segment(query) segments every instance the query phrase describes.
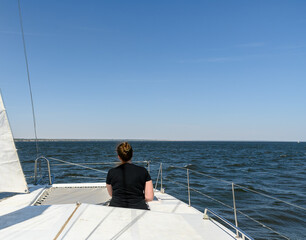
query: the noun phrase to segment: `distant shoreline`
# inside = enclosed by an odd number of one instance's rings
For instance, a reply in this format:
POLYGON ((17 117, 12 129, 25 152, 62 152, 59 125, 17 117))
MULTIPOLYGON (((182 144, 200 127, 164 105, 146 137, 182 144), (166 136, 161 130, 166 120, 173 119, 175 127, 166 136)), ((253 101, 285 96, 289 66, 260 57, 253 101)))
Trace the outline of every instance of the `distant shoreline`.
MULTIPOLYGON (((263 140, 173 140, 153 139, 38 139, 38 142, 108 142, 112 141, 116 142, 125 141, 129 141, 134 142, 132 141, 147 142, 269 142, 274 143, 272 142, 278 143, 276 142, 285 143, 302 143, 305 141, 283 141, 263 140)), ((37 140, 33 139, 19 138, 14 138, 15 142, 34 142, 37 140)))

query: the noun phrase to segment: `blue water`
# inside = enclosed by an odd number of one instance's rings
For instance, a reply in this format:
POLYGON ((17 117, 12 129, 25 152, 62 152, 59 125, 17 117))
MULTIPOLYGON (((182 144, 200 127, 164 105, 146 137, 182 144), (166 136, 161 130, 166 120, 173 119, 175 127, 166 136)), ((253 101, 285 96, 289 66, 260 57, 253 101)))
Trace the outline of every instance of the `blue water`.
MULTIPOLYGON (((188 203, 187 188, 174 183, 186 184, 186 170, 175 168, 188 166, 188 168, 225 180, 233 182, 306 208, 306 143, 262 142, 193 142, 133 141, 134 156, 133 161, 151 160, 150 170, 154 185, 156 180, 160 162, 163 162, 163 186, 166 192, 188 203)), ((263 224, 292 239, 306 239, 306 211, 260 195, 252 193, 236 187, 235 192, 237 209, 245 213, 263 224)), ((64 142, 39 142, 39 149, 47 157, 52 157, 76 163, 103 163, 117 161, 115 150, 118 141, 64 142)), ((190 181, 191 187, 228 205, 233 206, 231 187, 230 185, 194 172, 190 170, 190 181)), ((51 170, 55 178, 55 183, 74 182, 92 182, 103 181, 107 174, 70 165, 55 165, 61 163, 51 159, 51 170)), ((234 223, 233 211, 225 206, 197 192, 191 191, 191 205, 202 211, 207 207, 217 212, 234 223)), ((35 142, 17 142, 16 144, 24 171, 29 183, 33 182, 34 159, 36 155, 35 142)), ((238 213, 238 223, 240 228, 256 239, 283 239, 283 238, 252 221, 238 213)), ((87 165, 90 167, 106 171, 113 165, 87 165)))

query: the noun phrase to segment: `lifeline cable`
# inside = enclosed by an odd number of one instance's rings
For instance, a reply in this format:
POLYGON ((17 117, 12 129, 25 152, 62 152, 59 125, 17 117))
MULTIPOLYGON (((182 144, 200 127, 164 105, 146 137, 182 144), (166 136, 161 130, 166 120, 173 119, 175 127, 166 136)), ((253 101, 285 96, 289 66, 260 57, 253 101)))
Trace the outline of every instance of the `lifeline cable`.
POLYGON ((77 166, 88 169, 104 173, 108 173, 109 172, 105 171, 89 167, 81 165, 81 164, 74 163, 70 162, 55 158, 51 157, 49 157, 49 159, 65 163, 71 165, 77 166))
MULTIPOLYGON (((241 185, 239 184, 234 183, 234 185, 238 187, 247 191, 255 193, 280 202, 284 203, 293 207, 301 209, 306 211, 306 208, 290 202, 283 200, 267 194, 257 191, 241 185)), ((201 172, 191 169, 188 169, 191 171, 207 177, 223 182, 227 184, 232 184, 232 182, 215 177, 212 176, 205 173, 201 172)), ((179 167, 171 165, 169 165, 170 167, 180 169, 186 170, 188 168, 183 167, 179 167)))
POLYGON ((37 134, 36 125, 36 121, 34 108, 34 104, 33 100, 31 84, 30 77, 28 62, 28 59, 26 49, 25 39, 24 34, 22 17, 21 12, 20 0, 18 0, 18 4, 19 14, 20 24, 22 36, 23 45, 25 60, 27 72, 27 76, 29 88, 31 100, 32 110, 33 119, 34 129, 35 138, 36 146, 36 156, 38 159, 39 152, 37 134))
MULTIPOLYGON (((286 239, 290 240, 291 239, 281 233, 264 224, 243 212, 239 210, 237 210, 237 212, 244 216, 260 225, 265 228, 286 239)), ((193 188, 190 188, 190 190, 191 190, 214 201, 215 201, 224 206, 233 210, 234 208, 227 204, 219 200, 208 195, 197 190, 193 188)), ((180 183, 177 182, 169 179, 169 178, 166 177, 164 178, 171 182, 177 185, 185 187, 189 187, 187 185, 180 183)))

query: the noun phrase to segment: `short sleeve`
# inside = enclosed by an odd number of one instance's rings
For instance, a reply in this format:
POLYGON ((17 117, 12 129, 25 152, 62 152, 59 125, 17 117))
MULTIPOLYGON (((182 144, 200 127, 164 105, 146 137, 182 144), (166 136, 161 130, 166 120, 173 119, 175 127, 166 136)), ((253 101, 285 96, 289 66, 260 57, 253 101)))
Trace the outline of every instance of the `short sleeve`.
POLYGON ((146 168, 145 171, 145 176, 146 182, 151 180, 150 174, 148 172, 146 168))
POLYGON ((111 170, 109 170, 107 176, 106 180, 106 184, 112 185, 111 184, 111 170))

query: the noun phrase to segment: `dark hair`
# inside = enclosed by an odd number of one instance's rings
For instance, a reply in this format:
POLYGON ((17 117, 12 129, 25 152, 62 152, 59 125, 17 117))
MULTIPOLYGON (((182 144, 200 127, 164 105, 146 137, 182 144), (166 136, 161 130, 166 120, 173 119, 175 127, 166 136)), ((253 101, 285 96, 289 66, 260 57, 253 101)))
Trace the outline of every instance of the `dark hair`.
POLYGON ((117 153, 119 157, 120 157, 123 162, 127 162, 132 159, 133 154, 133 150, 131 146, 128 142, 124 142, 120 143, 117 147, 117 153))

